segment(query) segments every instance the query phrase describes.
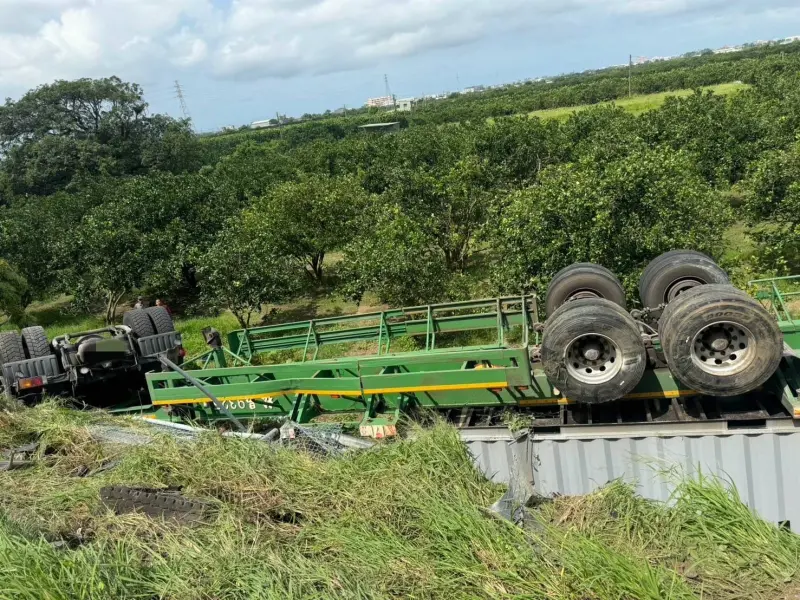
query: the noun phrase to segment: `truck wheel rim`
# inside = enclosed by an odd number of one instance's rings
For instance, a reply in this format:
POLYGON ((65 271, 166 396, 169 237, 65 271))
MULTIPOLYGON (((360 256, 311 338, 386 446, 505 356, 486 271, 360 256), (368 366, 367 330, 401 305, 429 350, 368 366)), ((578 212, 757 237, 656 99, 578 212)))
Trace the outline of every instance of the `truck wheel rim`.
POLYGON ((704 372, 715 375, 732 375, 743 371, 749 366, 755 355, 753 346, 755 342, 753 335, 747 328, 740 324, 726 321, 710 324, 698 331, 692 343, 691 356, 694 363, 704 372))
POLYGON ((697 279, 687 278, 683 278, 672 282, 668 287, 665 296, 665 301, 668 303, 672 301, 680 295, 688 290, 698 286, 703 285, 703 282, 697 279))
POLYGON ((587 288, 583 289, 577 290, 571 294, 568 299, 569 301, 588 298, 604 298, 601 294, 595 290, 587 288))
POLYGON ((567 347, 565 354, 565 359, 567 370, 571 377, 583 383, 598 385, 604 383, 612 379, 622 368, 622 361, 618 347, 611 339, 603 335, 594 333, 588 333, 573 339, 567 347))

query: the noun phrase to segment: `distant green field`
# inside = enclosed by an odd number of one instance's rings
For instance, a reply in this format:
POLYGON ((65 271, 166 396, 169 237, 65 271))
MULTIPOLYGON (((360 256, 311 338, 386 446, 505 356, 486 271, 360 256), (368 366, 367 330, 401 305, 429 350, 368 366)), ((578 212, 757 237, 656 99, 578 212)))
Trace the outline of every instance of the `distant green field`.
MULTIPOLYGON (((689 89, 643 95, 639 95, 614 101, 595 104, 591 104, 542 110, 530 112, 528 116, 534 116, 544 119, 564 119, 573 113, 595 106, 614 104, 636 115, 657 108, 663 104, 668 96, 685 97, 691 95, 695 90, 689 89)), ((729 95, 741 91, 749 86, 745 83, 726 83, 700 88, 721 95, 729 95)))

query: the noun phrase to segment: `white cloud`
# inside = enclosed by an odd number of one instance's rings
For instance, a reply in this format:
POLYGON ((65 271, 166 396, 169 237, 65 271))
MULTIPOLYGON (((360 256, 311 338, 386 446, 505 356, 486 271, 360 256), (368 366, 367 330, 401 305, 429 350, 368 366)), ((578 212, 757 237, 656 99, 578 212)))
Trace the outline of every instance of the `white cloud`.
POLYGON ((168 42, 172 64, 181 67, 190 67, 202 62, 208 55, 208 44, 200 37, 188 27, 184 27, 176 34, 169 38, 168 42))
POLYGON ((145 74, 160 66, 165 56, 176 55, 189 65, 204 51, 198 44, 190 43, 188 48, 171 49, 169 37, 188 22, 201 31, 201 22, 210 22, 211 5, 208 0, 33 0, 31 8, 27 6, 29 0, 0 0, 0 16, 5 25, 0 30, 0 85, 25 88, 59 78, 108 75, 123 71, 138 74, 145 74), (25 27, 9 31, 8 23, 18 17, 26 23, 25 27))
POLYGON ((201 69, 219 78, 253 79, 268 76, 287 77, 309 73, 328 73, 375 64, 386 58, 413 55, 430 49, 460 45, 518 28, 542 31, 563 15, 587 21, 605 16, 661 17, 692 14, 693 19, 708 15, 733 15, 780 10, 795 5, 796 0, 0 0, 0 85, 4 92, 8 88, 20 90, 55 79, 116 74, 132 78, 144 78, 171 65, 178 77, 181 69, 201 69))

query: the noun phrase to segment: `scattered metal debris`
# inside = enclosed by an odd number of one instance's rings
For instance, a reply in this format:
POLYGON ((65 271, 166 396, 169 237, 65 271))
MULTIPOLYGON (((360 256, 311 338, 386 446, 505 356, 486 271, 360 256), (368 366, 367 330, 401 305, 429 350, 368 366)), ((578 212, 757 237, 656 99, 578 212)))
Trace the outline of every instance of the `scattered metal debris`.
POLYGON ((343 425, 334 423, 326 424, 302 425, 288 420, 280 427, 280 438, 283 443, 294 443, 305 447, 315 453, 332 454, 341 453, 347 449, 369 449, 375 445, 375 441, 352 436, 342 433, 343 425))
POLYGON ((92 437, 102 442, 131 446, 138 446, 145 445, 153 441, 153 437, 145 433, 133 430, 129 428, 104 425, 91 425, 88 428, 92 437))
MULTIPOLYGON (((514 460, 510 467, 510 474, 508 487, 503 496, 488 508, 489 512, 518 525, 524 525, 527 516, 525 508, 531 504, 536 495, 533 483, 529 478, 524 475, 526 469, 520 468, 518 454, 513 453, 514 460)), ((528 431, 519 431, 508 444, 515 444, 528 435, 528 431)))
POLYGON ((2 453, 3 458, 8 459, 0 461, 0 471, 10 471, 30 467, 36 462, 32 459, 32 455, 38 451, 39 447, 38 441, 27 444, 10 449, 2 453))

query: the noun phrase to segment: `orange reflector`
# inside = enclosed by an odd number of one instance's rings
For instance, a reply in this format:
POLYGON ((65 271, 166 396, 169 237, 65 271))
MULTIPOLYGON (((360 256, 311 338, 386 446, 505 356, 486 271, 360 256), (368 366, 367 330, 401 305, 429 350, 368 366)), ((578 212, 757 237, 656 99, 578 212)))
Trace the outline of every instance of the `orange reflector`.
POLYGON ((341 395, 333 394, 332 393, 330 397, 334 399, 337 399, 341 398, 341 395))
POLYGON ((488 388, 491 393, 500 393, 502 392, 504 388, 488 388))
POLYGON ((27 390, 42 387, 44 386, 44 381, 42 377, 35 377, 25 378, 19 380, 18 385, 19 389, 23 390, 27 390))

